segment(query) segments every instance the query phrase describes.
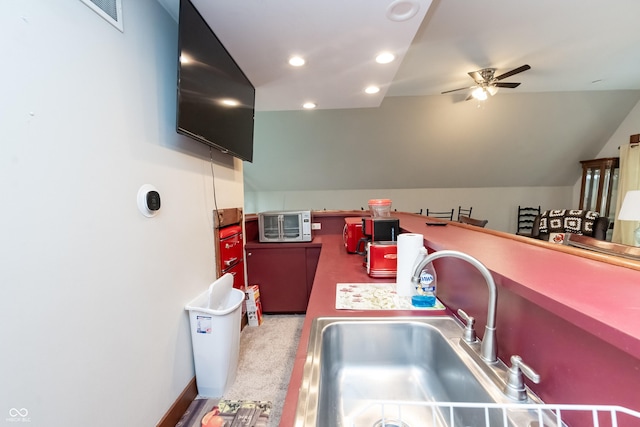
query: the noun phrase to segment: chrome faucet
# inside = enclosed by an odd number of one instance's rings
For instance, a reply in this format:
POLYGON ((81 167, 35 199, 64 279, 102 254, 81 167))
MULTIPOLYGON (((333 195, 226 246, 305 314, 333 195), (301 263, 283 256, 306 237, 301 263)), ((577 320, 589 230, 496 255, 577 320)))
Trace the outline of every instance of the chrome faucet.
POLYGON ((487 284, 489 292, 489 297, 487 313, 487 319, 484 336, 481 345, 481 358, 488 363, 493 363, 497 361, 496 334, 495 336, 496 325, 497 291, 495 283, 489 271, 483 264, 473 257, 462 252, 450 250, 441 250, 425 256, 417 263, 411 280, 415 285, 419 284, 421 271, 430 263, 435 260, 440 258, 449 257, 461 259, 468 262, 480 271, 487 284))
POLYGON ((511 358, 511 366, 508 370, 505 386, 503 390, 506 395, 511 398, 520 402, 524 402, 527 401, 528 396, 523 379, 523 375, 527 377, 532 381, 537 384, 540 382, 540 375, 529 366, 523 362, 521 357, 517 355, 513 355, 511 358))

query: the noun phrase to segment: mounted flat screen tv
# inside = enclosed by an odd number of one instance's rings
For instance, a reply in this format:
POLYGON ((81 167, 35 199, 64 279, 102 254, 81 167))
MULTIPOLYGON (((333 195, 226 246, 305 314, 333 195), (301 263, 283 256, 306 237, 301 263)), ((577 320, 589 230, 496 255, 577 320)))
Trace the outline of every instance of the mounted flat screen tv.
POLYGON ((177 90, 177 132, 246 161, 253 162, 253 147, 255 88, 198 11, 189 0, 181 0, 179 19, 178 77, 177 90))

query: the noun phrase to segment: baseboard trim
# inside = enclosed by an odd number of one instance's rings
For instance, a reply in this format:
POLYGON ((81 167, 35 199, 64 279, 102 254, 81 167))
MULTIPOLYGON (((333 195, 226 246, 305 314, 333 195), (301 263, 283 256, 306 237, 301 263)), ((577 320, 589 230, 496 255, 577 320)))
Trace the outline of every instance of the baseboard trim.
POLYGON ((188 384, 186 387, 156 426, 157 427, 175 427, 178 422, 191 403, 197 396, 197 391, 196 378, 194 377, 188 384))

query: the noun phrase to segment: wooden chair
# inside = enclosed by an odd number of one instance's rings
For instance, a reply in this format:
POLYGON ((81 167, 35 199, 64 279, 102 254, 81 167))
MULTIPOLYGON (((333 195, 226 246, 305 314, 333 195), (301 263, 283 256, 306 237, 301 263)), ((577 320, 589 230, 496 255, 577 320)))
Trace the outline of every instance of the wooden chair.
POLYGON ((541 212, 541 207, 526 207, 518 206, 517 229, 516 235, 519 235, 531 237, 533 224, 535 219, 541 212))
POLYGON ((452 222, 455 209, 451 209, 450 211, 431 211, 428 209, 426 209, 426 216, 429 216, 434 218, 445 219, 451 220, 452 222))
POLYGON ((475 226, 484 228, 488 222, 488 220, 482 220, 476 219, 466 216, 459 216, 459 222, 475 226))
POLYGON ((458 221, 461 222, 460 220, 461 216, 466 216, 470 218, 471 217, 472 207, 468 208, 470 209, 465 209, 460 206, 459 205, 458 212, 458 221))

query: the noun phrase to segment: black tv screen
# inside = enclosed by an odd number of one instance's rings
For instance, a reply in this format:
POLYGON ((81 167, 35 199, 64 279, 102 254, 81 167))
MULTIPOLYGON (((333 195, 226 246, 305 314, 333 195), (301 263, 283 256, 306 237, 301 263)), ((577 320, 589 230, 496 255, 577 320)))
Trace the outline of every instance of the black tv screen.
POLYGON ((254 109, 255 101, 255 88, 197 10, 189 0, 181 0, 179 18, 178 78, 177 91, 177 132, 185 135, 246 161, 252 162, 253 158, 254 109))

